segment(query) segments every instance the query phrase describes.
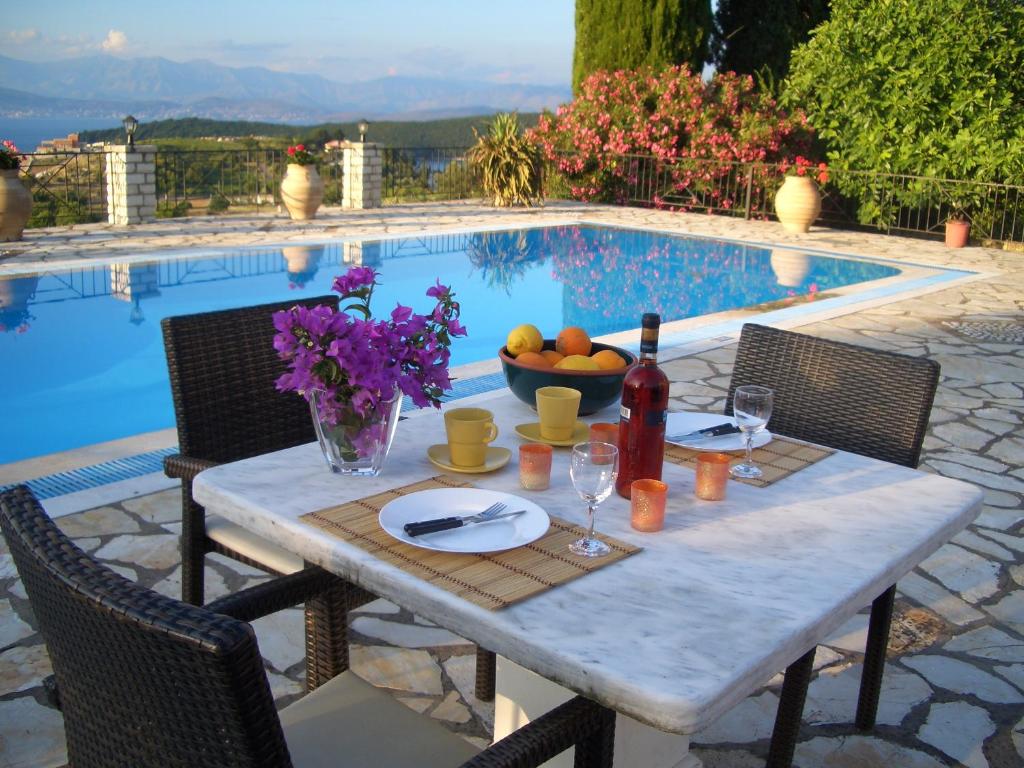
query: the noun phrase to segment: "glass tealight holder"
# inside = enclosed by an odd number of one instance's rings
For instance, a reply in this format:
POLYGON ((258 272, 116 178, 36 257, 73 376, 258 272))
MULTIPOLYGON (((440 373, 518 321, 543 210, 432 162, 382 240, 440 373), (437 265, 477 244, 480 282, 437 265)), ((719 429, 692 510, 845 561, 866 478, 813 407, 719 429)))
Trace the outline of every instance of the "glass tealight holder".
POLYGON ((618 424, 614 423, 599 422, 591 425, 589 431, 589 440, 592 442, 602 442, 617 446, 618 444, 618 424))
POLYGON ((729 477, 730 463, 732 459, 731 455, 720 453, 701 453, 697 457, 695 488, 695 495, 702 500, 715 501, 723 500, 726 495, 726 488, 729 477))
POLYGON ((550 482, 553 448, 548 444, 526 443, 519 447, 519 466, 521 488, 529 490, 545 490, 549 488, 550 482))
POLYGON ((662 530, 664 526, 665 510, 668 486, 663 482, 652 479, 639 479, 632 482, 630 499, 631 513, 631 525, 634 529, 644 532, 654 532, 662 530))

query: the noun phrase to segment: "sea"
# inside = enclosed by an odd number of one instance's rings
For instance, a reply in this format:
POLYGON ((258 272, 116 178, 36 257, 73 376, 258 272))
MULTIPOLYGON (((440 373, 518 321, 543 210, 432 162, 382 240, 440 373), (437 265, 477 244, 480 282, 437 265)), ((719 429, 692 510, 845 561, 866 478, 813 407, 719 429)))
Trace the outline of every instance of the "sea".
POLYGON ((121 126, 121 121, 116 118, 56 117, 34 118, 14 118, 0 117, 0 139, 10 139, 22 152, 32 152, 42 141, 57 138, 65 138, 69 133, 80 132, 86 130, 115 128, 121 126))

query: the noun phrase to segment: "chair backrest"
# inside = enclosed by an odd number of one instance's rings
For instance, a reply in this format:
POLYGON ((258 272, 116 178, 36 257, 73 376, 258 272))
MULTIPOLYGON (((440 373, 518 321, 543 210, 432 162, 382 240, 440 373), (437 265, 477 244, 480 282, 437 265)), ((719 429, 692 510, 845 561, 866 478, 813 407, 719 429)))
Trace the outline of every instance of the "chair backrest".
POLYGON ((93 560, 64 536, 24 485, 0 494, 0 523, 51 658, 64 717, 69 763, 76 768, 199 766, 287 767, 291 764, 253 631, 245 623, 159 595, 130 582, 93 560))
POLYGON ((931 360, 862 347, 755 324, 743 325, 726 405, 726 413, 732 414, 735 387, 746 384, 764 385, 775 391, 773 412, 768 427, 772 432, 914 468, 918 463, 939 378, 939 365, 931 360))
POLYGON ((287 368, 273 347, 274 327, 271 314, 297 305, 338 307, 338 296, 321 296, 307 299, 165 318, 161 323, 176 419, 180 453, 186 456, 220 462, 232 461, 316 441, 308 404, 294 392, 277 392, 274 382, 287 368))

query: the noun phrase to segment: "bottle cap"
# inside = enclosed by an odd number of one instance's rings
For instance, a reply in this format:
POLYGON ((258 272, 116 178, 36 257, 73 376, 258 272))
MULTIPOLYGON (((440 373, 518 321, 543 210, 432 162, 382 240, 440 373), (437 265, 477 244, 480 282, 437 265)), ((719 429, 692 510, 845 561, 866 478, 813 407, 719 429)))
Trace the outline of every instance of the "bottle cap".
POLYGON ((642 328, 659 328, 661 320, 660 319, 660 315, 656 313, 645 313, 642 317, 642 328))

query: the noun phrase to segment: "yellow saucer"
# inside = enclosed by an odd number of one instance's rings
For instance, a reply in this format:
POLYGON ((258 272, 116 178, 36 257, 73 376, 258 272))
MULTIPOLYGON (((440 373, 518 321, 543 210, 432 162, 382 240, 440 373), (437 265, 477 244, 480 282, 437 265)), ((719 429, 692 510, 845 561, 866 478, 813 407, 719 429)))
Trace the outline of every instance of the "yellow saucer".
POLYGON ((473 467, 465 467, 452 464, 448 444, 434 444, 427 449, 428 458, 435 466, 452 472, 469 473, 482 473, 494 471, 506 465, 512 456, 511 450, 503 447, 488 447, 486 453, 484 464, 473 467))
POLYGON ((532 442, 540 442, 555 446, 571 446, 577 443, 587 441, 589 437, 589 425, 581 421, 576 421, 572 436, 566 440, 552 440, 542 437, 539 422, 520 424, 514 428, 516 433, 522 438, 532 442))

